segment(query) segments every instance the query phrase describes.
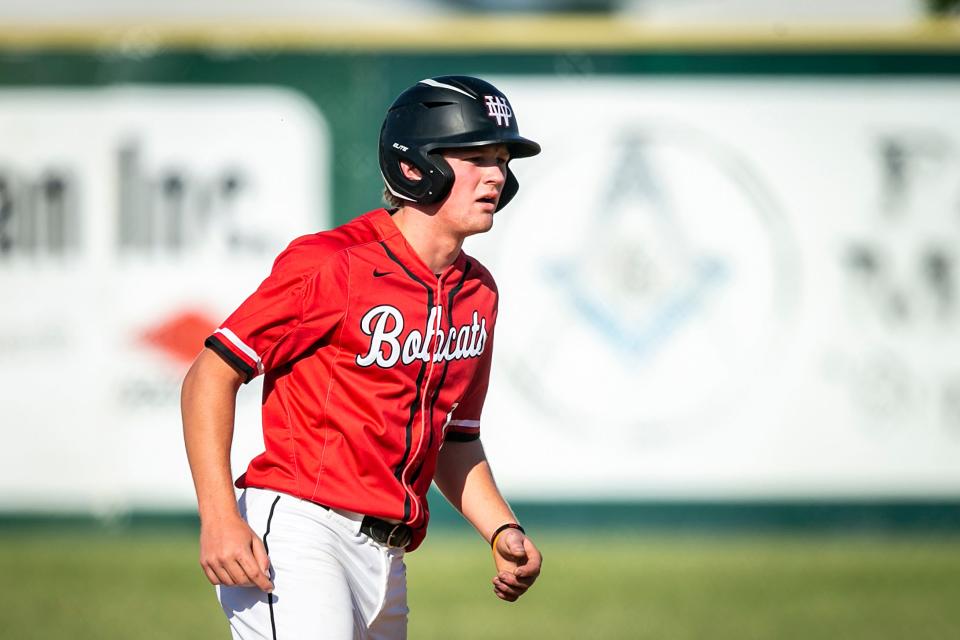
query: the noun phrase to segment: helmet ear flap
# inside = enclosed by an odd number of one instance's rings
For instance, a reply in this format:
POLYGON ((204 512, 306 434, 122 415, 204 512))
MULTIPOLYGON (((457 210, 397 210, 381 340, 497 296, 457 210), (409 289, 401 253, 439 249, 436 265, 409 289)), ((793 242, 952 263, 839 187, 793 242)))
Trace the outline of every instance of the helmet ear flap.
POLYGON ((440 201, 448 194, 454 179, 453 170, 442 156, 426 151, 422 148, 409 150, 405 153, 392 148, 388 149, 381 148, 380 159, 381 170, 389 190, 396 196, 416 203, 429 204, 440 201), (410 179, 404 173, 401 164, 403 160, 420 171, 421 179, 410 179))
POLYGON ((427 183, 425 192, 419 202, 426 204, 436 203, 444 199, 451 189, 455 178, 454 171, 447 161, 438 153, 421 152, 425 159, 428 170, 423 173, 423 182, 427 183))
POLYGON ((516 194, 519 188, 519 183, 512 171, 508 166, 504 185, 501 190, 499 199, 496 211, 498 211, 508 204, 516 194))
POLYGON ((395 166, 392 172, 397 187, 404 195, 411 196, 418 201, 422 200, 423 195, 429 188, 426 178, 428 171, 419 163, 414 162, 412 158, 396 155, 393 159, 395 166), (403 162, 417 169, 421 173, 421 178, 408 178, 404 171, 403 162))

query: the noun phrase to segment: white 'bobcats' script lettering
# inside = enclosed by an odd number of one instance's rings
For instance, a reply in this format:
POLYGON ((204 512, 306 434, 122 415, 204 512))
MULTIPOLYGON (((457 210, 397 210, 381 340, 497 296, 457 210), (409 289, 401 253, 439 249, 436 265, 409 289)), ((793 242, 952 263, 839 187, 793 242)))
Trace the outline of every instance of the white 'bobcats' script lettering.
POLYGON ((482 354, 487 340, 486 319, 480 317, 477 311, 473 311, 471 323, 445 330, 441 329, 442 307, 433 307, 424 332, 414 329, 409 332, 401 343, 405 322, 402 313, 392 305, 379 305, 369 310, 362 318, 360 324, 361 331, 371 339, 367 354, 356 356, 356 363, 363 368, 374 364, 385 368, 392 367, 399 361, 407 365, 419 360, 425 362, 439 362, 478 357, 482 354))

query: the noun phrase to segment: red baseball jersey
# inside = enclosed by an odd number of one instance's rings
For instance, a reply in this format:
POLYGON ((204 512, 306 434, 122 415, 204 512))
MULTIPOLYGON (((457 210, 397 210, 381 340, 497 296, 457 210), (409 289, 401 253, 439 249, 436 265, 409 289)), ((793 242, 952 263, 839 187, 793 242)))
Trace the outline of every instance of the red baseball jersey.
POLYGON ((204 343, 249 380, 265 373, 262 412, 265 451, 253 459, 236 486, 267 488, 330 506, 407 523, 416 531, 410 551, 423 540, 429 516, 426 496, 434 474, 438 452, 444 440, 467 440, 479 438, 481 413, 488 385, 498 296, 492 276, 479 262, 463 253, 442 274, 434 274, 408 244, 386 210, 379 208, 335 229, 298 238, 276 260, 268 278, 204 343))

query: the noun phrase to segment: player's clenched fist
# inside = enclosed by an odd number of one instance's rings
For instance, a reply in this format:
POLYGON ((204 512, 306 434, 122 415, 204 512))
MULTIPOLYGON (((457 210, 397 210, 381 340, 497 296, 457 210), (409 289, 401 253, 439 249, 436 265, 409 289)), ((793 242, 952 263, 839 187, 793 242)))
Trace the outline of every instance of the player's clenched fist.
POLYGON ((539 576, 542 563, 542 555, 530 539, 518 529, 508 529, 496 537, 493 547, 493 552, 497 573, 493 580, 494 592, 501 599, 512 602, 524 594, 539 576))
POLYGON ((270 564, 267 552, 261 540, 243 519, 238 516, 225 521, 202 525, 200 540, 200 563, 209 581, 214 585, 237 586, 255 586, 268 593, 272 592, 273 586, 268 574, 270 564))

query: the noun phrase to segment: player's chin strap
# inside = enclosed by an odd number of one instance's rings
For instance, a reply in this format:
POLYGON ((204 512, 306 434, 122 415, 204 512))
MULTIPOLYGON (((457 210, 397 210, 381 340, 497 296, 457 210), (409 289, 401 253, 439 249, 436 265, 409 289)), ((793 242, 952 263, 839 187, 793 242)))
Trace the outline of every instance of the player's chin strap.
POLYGON ((490 544, 492 549, 496 549, 496 543, 499 536, 505 531, 509 529, 514 529, 518 530, 525 535, 525 529, 520 525, 516 523, 505 523, 496 529, 493 534, 490 544))

